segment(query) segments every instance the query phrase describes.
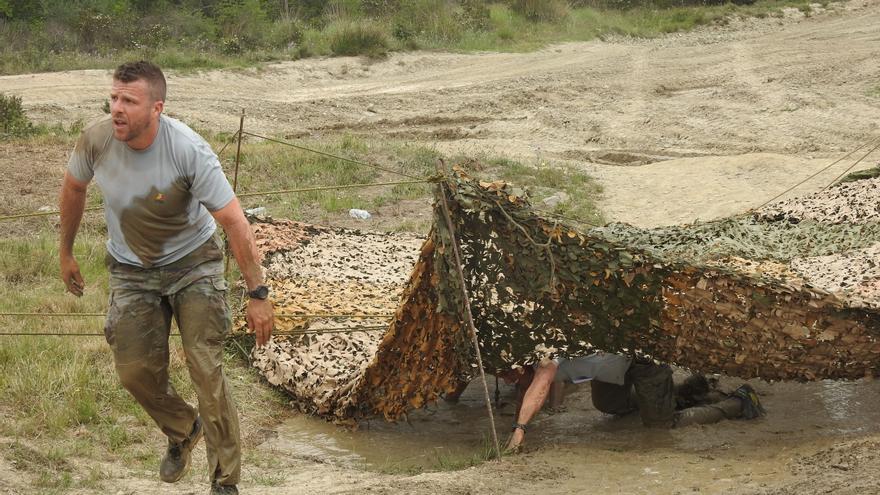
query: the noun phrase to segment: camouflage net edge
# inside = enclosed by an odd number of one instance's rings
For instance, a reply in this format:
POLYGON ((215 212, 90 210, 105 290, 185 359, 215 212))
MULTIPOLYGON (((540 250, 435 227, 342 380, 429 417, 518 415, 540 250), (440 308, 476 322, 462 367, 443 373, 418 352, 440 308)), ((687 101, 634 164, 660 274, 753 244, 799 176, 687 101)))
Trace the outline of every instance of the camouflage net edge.
POLYGON ((435 247, 434 236, 430 236, 423 246, 409 283, 404 292, 401 304, 388 331, 384 336, 372 364, 367 368, 362 384, 360 405, 361 413, 368 415, 381 414, 388 420, 395 420, 412 408, 418 408, 438 398, 440 394, 453 390, 467 369, 470 358, 465 328, 461 321, 448 314, 437 310, 439 302, 435 288, 441 275, 434 267, 440 250, 435 247))
MULTIPOLYGON (((718 372, 745 378, 808 380, 827 378, 858 378, 875 373, 880 363, 880 316, 868 309, 850 307, 836 295, 762 276, 740 273, 724 268, 690 265, 684 260, 666 260, 604 238, 599 230, 587 233, 535 215, 528 203, 506 183, 477 183, 458 169, 448 183, 447 196, 464 256, 463 261, 486 370, 490 372, 531 364, 545 357, 570 356, 598 350, 643 354, 658 360, 706 372, 718 372)), ((407 296, 398 311, 398 318, 382 344, 362 390, 361 414, 379 413, 391 420, 450 389, 453 377, 470 372, 471 353, 465 345, 437 347, 442 356, 432 356, 434 332, 462 337, 460 289, 450 267, 451 251, 434 249, 434 275, 429 282, 425 275, 430 250, 423 251, 407 296), (386 373, 405 369, 421 378, 410 382, 404 370, 391 381, 386 373), (444 370, 439 367, 418 368, 418 363, 444 363, 457 368, 444 370), (437 381, 425 378, 432 373, 439 373, 437 381), (408 339, 408 351, 397 342, 408 339), (448 354, 457 349, 458 359, 448 354)), ((441 244, 448 239, 435 204, 435 229, 428 244, 441 244)))

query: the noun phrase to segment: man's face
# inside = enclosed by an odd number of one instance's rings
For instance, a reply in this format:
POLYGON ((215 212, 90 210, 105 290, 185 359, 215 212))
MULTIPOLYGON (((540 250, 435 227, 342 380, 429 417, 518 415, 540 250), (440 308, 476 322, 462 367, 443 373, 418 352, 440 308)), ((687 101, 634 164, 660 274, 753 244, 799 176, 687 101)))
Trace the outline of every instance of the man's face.
POLYGON ((135 149, 141 149, 151 144, 159 116, 163 108, 164 102, 154 100, 148 84, 145 80, 137 80, 129 82, 114 80, 111 89, 111 101, 110 106, 115 139, 125 142, 135 149))

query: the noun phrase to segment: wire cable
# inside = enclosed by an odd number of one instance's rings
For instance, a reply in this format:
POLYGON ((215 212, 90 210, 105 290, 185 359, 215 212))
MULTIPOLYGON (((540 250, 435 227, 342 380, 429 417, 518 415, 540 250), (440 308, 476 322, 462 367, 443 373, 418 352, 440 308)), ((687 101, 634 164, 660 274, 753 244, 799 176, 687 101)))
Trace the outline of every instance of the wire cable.
POLYGON ((419 177, 399 171, 364 162, 341 156, 298 145, 278 139, 260 135, 243 130, 243 134, 273 142, 309 152, 355 164, 372 168, 382 171, 403 176, 412 179, 420 179, 419 177))
POLYGON ((829 169, 833 166, 839 163, 858 151, 874 142, 873 140, 863 144, 820 170, 775 196, 762 204, 749 210, 751 212, 760 209, 796 188, 829 169))

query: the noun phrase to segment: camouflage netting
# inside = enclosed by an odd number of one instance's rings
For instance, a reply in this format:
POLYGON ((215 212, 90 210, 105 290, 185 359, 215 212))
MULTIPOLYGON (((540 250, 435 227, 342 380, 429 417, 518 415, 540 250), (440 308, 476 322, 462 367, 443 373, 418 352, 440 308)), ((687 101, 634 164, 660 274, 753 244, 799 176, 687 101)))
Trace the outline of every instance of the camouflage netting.
MULTIPOLYGON (((275 323, 277 332, 381 326, 381 330, 276 337, 265 347, 254 351, 254 363, 272 384, 283 387, 291 396, 299 409, 308 413, 345 418, 352 407, 353 393, 375 355, 391 315, 397 309, 399 297, 416 261, 423 238, 411 234, 369 233, 346 229, 331 229, 287 221, 265 221, 252 224, 266 267, 266 275, 277 313, 298 314, 377 315, 376 318, 278 318, 275 323)), ((239 320, 238 325, 242 329, 245 323, 239 320)))
MULTIPOLYGON (((537 215, 516 188, 502 182, 478 183, 457 170, 444 188, 463 255, 463 265, 485 368, 489 372, 527 365, 546 357, 579 355, 597 349, 641 354, 703 372, 719 372, 746 378, 809 380, 824 378, 855 378, 875 373, 880 359, 880 270, 875 265, 880 247, 880 178, 845 183, 809 197, 771 205, 751 215, 671 228, 640 229, 618 223, 585 231, 537 215)), ((408 283, 384 286, 395 299, 403 292, 388 331, 365 341, 352 336, 296 337, 307 342, 275 343, 257 356, 259 365, 275 383, 283 383, 307 410, 341 418, 378 414, 394 420, 410 408, 422 406, 474 371, 462 314, 460 291, 451 261, 450 235, 438 204, 435 208, 434 229, 422 248, 408 283), (288 370, 277 363, 297 363, 288 370)), ((271 268, 302 247, 271 256, 270 269, 274 287, 292 285, 298 292, 289 301, 297 310, 312 278, 333 270, 302 271, 303 262, 287 271, 271 268)), ((318 264, 319 235, 311 237, 312 254, 292 255, 318 264)), ((394 305, 386 298, 384 310, 394 305)))

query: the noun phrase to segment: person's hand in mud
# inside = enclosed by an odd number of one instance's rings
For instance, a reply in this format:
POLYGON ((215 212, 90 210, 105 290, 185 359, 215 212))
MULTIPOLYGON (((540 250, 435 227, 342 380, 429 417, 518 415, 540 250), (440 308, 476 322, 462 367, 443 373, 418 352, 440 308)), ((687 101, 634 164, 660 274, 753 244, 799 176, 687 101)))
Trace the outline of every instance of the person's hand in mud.
POLYGON ((520 368, 513 370, 511 376, 500 376, 506 381, 514 381, 520 394, 520 404, 511 435, 506 449, 507 453, 515 453, 519 451, 524 440, 526 426, 529 422, 539 411, 549 395, 550 388, 555 377, 558 366, 554 361, 546 360, 539 365, 535 367, 520 368))
POLYGON ((62 256, 60 261, 61 273, 61 277, 68 291, 78 297, 82 297, 85 286, 84 280, 81 274, 79 266, 74 256, 70 255, 68 256, 62 256))
POLYGON ((504 451, 507 455, 519 453, 524 439, 525 432, 524 425, 518 425, 514 427, 504 451))

